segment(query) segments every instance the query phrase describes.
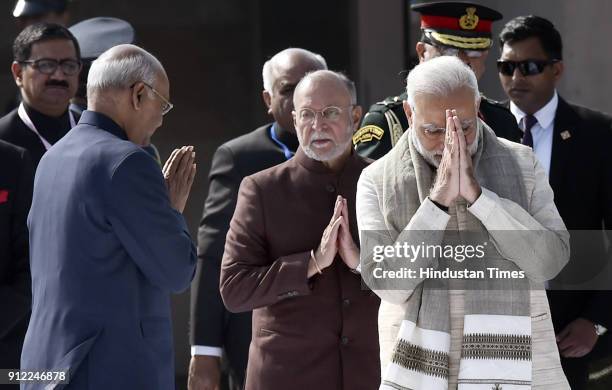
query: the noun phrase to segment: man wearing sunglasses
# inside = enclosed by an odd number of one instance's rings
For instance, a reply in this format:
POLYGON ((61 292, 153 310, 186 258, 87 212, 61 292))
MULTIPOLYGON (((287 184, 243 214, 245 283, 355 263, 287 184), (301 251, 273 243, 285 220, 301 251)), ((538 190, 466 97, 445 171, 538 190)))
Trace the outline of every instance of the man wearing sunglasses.
POLYGON ((35 167, 45 152, 68 132, 78 121, 78 116, 68 110, 70 100, 76 93, 81 65, 80 49, 77 40, 68 29, 56 24, 42 23, 30 26, 23 30, 14 41, 13 50, 14 59, 11 69, 15 81, 20 90, 22 102, 18 107, 0 119, 0 138, 24 148, 29 152, 35 167))
POLYGON ((608 115, 566 102, 557 92, 556 86, 563 74, 561 35, 550 21, 536 16, 520 16, 506 23, 499 36, 501 51, 498 67, 501 83, 510 100, 510 108, 523 132, 522 143, 532 147, 540 163, 548 173, 550 184, 555 194, 554 201, 568 230, 572 230, 571 259, 563 272, 549 284, 548 296, 563 367, 572 389, 582 389, 586 387, 589 360, 599 351, 609 356, 610 335, 606 332, 612 325, 611 298, 610 291, 576 291, 578 287, 566 287, 576 282, 572 276, 583 273, 584 269, 598 269, 606 263, 605 242, 601 233, 602 225, 608 232, 612 225, 612 162, 610 158, 609 146, 612 140, 611 119, 608 115), (585 233, 578 230, 590 230, 587 245, 581 240, 585 233))
MULTIPOLYGON (((421 14, 421 37, 415 47, 420 63, 439 56, 457 56, 475 72, 476 78, 480 79, 485 70, 485 62, 492 43, 491 34, 492 22, 502 19, 502 14, 490 8, 477 4, 462 2, 421 2, 411 5, 411 9, 421 14)), ((353 142, 357 151, 362 155, 376 159, 387 153, 395 144, 408 127, 408 123, 402 104, 406 97, 404 93, 398 96, 390 97, 371 106, 369 111, 363 118, 360 129, 354 135, 353 142)), ((495 131, 498 136, 514 141, 520 140, 520 131, 515 125, 509 111, 499 103, 482 96, 478 115, 495 131)))

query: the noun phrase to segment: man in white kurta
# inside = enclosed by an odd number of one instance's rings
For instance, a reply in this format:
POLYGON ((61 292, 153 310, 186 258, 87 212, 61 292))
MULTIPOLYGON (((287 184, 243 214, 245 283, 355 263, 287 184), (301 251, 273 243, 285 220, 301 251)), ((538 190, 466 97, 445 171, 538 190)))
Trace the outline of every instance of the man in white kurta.
MULTIPOLYGON (((478 91, 475 79, 467 76, 460 62, 446 56, 418 65, 408 78, 408 101, 403 103, 411 126, 392 151, 363 171, 357 189, 357 217, 361 236, 368 231, 394 231, 397 235, 409 231, 464 230, 466 217, 476 219, 497 242, 502 256, 511 260, 526 273, 532 286, 529 305, 531 321, 527 318, 531 339, 531 372, 527 373, 525 381, 493 383, 494 389, 570 389, 561 368, 543 283, 557 274, 567 262, 569 254, 568 234, 553 202, 553 194, 544 171, 530 149, 497 137, 477 116, 478 91), (518 178, 526 196, 524 206, 503 197, 479 184, 478 179, 486 169, 482 165, 494 160, 499 149, 516 162, 517 174, 493 178, 498 182, 507 180, 510 188, 518 178), (538 231, 551 232, 545 236, 528 238, 522 246, 505 245, 499 231, 538 231), (406 180, 406 187, 394 187, 387 184, 394 180, 400 183, 402 174, 414 175, 414 180, 406 180), (525 248, 538 252, 537 261, 525 255, 525 248), (402 215, 406 215, 406 225, 401 226, 402 215), (454 72, 462 77, 445 77, 454 72)), ((416 284, 404 290, 374 289, 383 300, 379 313, 379 326, 384 389, 402 385, 408 388, 431 388, 410 379, 386 381, 386 377, 411 372, 398 369, 390 362, 410 300, 415 298, 416 284)), ((450 290, 448 296, 450 315, 447 382, 426 382, 430 385, 442 383, 450 389, 458 387, 462 341, 465 332, 464 325, 465 290, 450 290)), ((362 257, 362 273, 367 283, 371 267, 367 258, 362 257)), ((459 389, 476 389, 475 384, 460 385, 459 389)), ((422 307, 421 311, 439 309, 422 307)))

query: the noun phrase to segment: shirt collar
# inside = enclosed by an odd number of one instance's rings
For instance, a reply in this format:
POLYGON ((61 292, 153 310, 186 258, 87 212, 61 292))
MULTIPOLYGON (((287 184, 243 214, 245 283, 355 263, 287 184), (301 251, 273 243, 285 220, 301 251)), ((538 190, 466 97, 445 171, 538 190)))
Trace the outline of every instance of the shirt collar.
MULTIPOLYGON (((533 114, 537 120, 540 127, 545 128, 549 127, 554 120, 558 104, 558 95, 555 89, 553 96, 548 103, 535 113, 533 114)), ((510 110, 514 116, 520 126, 523 119, 527 114, 523 112, 520 108, 513 103, 515 102, 510 101, 510 110)))
POLYGON ((114 121, 109 117, 101 113, 88 110, 85 110, 81 116, 78 124, 86 124, 94 126, 109 132, 114 135, 122 139, 128 140, 126 132, 114 121))

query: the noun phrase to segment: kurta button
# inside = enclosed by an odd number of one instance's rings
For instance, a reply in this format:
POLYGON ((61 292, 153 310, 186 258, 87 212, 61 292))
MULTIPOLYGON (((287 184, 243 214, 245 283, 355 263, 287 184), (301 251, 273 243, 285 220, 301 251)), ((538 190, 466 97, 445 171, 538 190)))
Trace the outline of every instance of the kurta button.
POLYGON ((326 186, 326 190, 331 193, 336 192, 336 189, 334 185, 332 184, 327 184, 326 186))
POLYGON ((347 345, 349 341, 349 338, 347 336, 343 336, 341 339, 342 346, 343 345, 347 345))
POLYGON ((350 304, 350 300, 348 299, 344 299, 343 301, 343 305, 344 307, 348 307, 350 304))

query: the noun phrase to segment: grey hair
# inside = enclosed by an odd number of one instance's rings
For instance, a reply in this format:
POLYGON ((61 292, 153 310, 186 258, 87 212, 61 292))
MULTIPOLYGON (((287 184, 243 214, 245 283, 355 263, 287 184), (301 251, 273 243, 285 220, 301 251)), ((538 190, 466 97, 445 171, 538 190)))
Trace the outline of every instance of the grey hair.
POLYGON ((153 85, 156 79, 164 70, 160 61, 147 51, 135 45, 126 44, 116 46, 108 50, 101 55, 92 63, 87 80, 87 95, 92 96, 96 91, 119 88, 129 88, 135 83, 141 81, 150 85, 153 85))
POLYGON ((440 56, 421 63, 414 68, 409 74, 406 81, 407 100, 409 104, 414 111, 415 103, 415 97, 418 95, 428 95, 438 97, 447 96, 458 89, 465 88, 471 89, 474 93, 475 102, 478 102, 480 95, 477 80, 474 72, 458 58, 453 56, 440 56))
POLYGON ((321 69, 327 69, 327 63, 323 56, 305 49, 299 48, 290 48, 280 51, 264 63, 262 71, 263 87, 271 96, 273 92, 272 88, 275 82, 274 68, 279 59, 290 54, 298 54, 304 57, 309 58, 315 63, 319 65, 321 69))
MULTIPOLYGON (((297 85, 295 89, 297 92, 301 85, 314 79, 321 78, 321 77, 330 76, 335 78, 343 84, 346 88, 349 94, 352 106, 357 104, 357 97, 356 88, 354 82, 341 72, 333 71, 325 69, 323 70, 318 70, 307 73, 300 81, 297 85)), ((294 100, 296 95, 294 93, 294 100)))

